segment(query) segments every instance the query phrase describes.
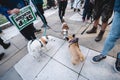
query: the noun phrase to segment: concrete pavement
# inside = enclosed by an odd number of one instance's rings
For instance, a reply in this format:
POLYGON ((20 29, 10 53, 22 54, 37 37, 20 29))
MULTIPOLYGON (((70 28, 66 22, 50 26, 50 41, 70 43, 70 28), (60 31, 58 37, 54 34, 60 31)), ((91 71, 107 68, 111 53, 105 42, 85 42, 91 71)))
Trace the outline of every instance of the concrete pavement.
MULTIPOLYGON (((45 11, 45 15, 48 22, 48 23, 52 29, 47 30, 47 35, 51 36, 52 41, 48 44, 51 44, 48 46, 49 50, 50 51, 45 51, 42 55, 41 60, 39 63, 34 60, 28 53, 26 48, 27 42, 24 38, 19 32, 16 28, 15 26, 5 29, 1 35, 4 40, 6 41, 10 41, 12 45, 9 49, 5 50, 6 54, 6 55, 2 61, 0 61, 0 76, 1 74, 0 80, 120 80, 120 75, 113 70, 113 66, 115 62, 116 59, 114 58, 119 50, 120 45, 119 43, 120 41, 118 40, 117 44, 114 48, 110 53, 106 60, 103 61, 98 64, 92 64, 90 61, 94 55, 100 54, 101 51, 103 47, 104 41, 109 31, 110 26, 107 28, 104 36, 102 41, 98 42, 93 41, 97 35, 98 34, 91 34, 89 35, 85 33, 82 36, 81 33, 89 24, 90 23, 83 23, 81 20, 81 16, 76 12, 72 12, 74 11, 70 9, 70 5, 69 4, 66 11, 65 20, 70 28, 69 33, 70 34, 75 34, 79 38, 79 42, 81 50, 85 56, 86 60, 78 65, 74 66, 71 64, 71 60, 70 53, 68 49, 68 43, 62 39, 61 30, 61 24, 58 15, 58 10, 52 9, 45 11)), ((39 29, 43 25, 39 17, 34 23, 35 27, 39 29)), ((38 38, 42 36, 42 33, 35 34, 38 38)), ((0 45, 0 51, 3 51, 2 47, 0 45)), ((92 25, 88 28, 90 29, 92 25)), ((44 29, 41 30, 44 32, 44 29)), ((100 30, 99 28, 98 31, 100 30)))

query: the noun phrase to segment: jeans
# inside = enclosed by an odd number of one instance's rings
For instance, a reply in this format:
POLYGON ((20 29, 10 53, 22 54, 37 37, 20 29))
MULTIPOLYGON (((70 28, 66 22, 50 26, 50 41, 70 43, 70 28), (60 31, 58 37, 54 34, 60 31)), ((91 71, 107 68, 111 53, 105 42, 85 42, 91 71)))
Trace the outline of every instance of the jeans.
POLYGON ((115 42, 120 38, 120 21, 119 23, 120 19, 120 12, 116 12, 115 11, 114 16, 111 28, 108 36, 104 44, 104 49, 103 47, 102 53, 105 57, 111 49, 115 46, 115 42))

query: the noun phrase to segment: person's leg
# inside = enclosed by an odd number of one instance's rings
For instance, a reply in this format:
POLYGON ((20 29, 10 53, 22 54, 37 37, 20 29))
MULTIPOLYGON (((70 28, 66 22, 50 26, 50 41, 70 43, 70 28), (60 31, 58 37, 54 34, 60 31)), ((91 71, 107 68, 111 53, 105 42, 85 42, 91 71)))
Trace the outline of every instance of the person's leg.
POLYGON ((39 11, 37 11, 38 16, 40 17, 43 23, 47 25, 47 22, 45 17, 44 14, 43 6, 39 4, 37 5, 36 5, 39 11))
POLYGON ((64 1, 63 4, 62 16, 63 17, 65 15, 65 11, 67 6, 67 1, 64 1))
POLYGON ((31 24, 29 25, 22 30, 20 31, 23 36, 28 40, 36 39, 34 32, 34 28, 33 24, 31 24))
POLYGON ((106 28, 108 24, 108 20, 107 22, 102 23, 101 29, 98 35, 95 39, 96 42, 101 41, 104 34, 106 28))
POLYGON ((82 19, 84 23, 87 13, 87 10, 88 9, 84 8, 83 12, 83 16, 82 19))
POLYGON ((59 17, 62 23, 62 2, 60 0, 59 4, 59 8, 58 13, 59 13, 59 17))
POLYGON ((71 0, 71 9, 73 9, 73 6, 74 0, 71 0))
POLYGON ((78 13, 80 10, 80 0, 77 0, 76 6, 78 13))
POLYGON ((96 19, 94 22, 92 29, 91 29, 86 32, 87 34, 96 33, 97 31, 97 27, 99 23, 99 19, 96 19))
POLYGON ((94 57, 93 57, 92 61, 97 62, 98 62, 106 58, 106 56, 108 53, 115 45, 116 40, 120 38, 120 30, 119 32, 120 28, 120 22, 119 24, 120 18, 120 13, 116 12, 115 12, 112 25, 108 36, 107 37, 105 41, 103 49, 101 54, 94 57))

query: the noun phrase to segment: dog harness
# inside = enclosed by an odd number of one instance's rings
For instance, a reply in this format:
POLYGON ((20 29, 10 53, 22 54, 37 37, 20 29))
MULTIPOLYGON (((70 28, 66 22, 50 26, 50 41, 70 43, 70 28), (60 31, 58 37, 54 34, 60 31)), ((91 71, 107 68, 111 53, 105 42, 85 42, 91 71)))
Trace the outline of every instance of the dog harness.
POLYGON ((69 48, 71 44, 72 45, 74 43, 78 43, 79 38, 75 38, 69 41, 69 44, 70 42, 69 48))

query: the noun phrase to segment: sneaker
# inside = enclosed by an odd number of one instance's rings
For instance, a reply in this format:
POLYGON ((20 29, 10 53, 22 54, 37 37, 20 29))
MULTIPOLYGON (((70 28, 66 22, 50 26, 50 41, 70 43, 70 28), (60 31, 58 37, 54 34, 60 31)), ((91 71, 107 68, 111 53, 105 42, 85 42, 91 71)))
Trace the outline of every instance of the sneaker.
POLYGON ((41 29, 35 29, 34 33, 35 32, 41 32, 41 29))
POLYGON ((119 73, 120 73, 120 51, 117 55, 117 57, 116 61, 114 65, 114 70, 119 73))
POLYGON ((80 12, 80 9, 76 10, 79 12, 80 12))
POLYGON ((75 7, 74 9, 74 13, 76 11, 75 7))
POLYGON ((1 53, 0 56, 0 60, 2 60, 2 59, 5 54, 6 53, 1 53))
POLYGON ((73 7, 70 8, 73 9, 73 7))
POLYGON ((103 56, 101 53, 100 55, 94 56, 91 61, 93 63, 97 63, 106 58, 106 56, 103 56))

